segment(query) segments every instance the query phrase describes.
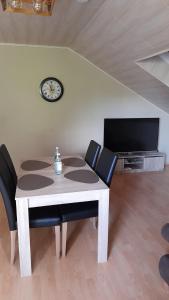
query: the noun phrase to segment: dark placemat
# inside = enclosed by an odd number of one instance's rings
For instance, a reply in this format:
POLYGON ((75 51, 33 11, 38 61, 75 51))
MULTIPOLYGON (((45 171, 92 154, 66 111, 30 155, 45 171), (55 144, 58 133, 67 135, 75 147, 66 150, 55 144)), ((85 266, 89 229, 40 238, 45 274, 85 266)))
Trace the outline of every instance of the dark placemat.
POLYGON ((86 183, 97 183, 99 181, 99 177, 93 172, 89 170, 76 170, 69 172, 63 176, 66 178, 74 181, 76 181, 86 183))
POLYGON ((23 190, 34 190, 44 188, 48 186, 53 184, 55 182, 52 179, 44 176, 33 174, 28 174, 21 177, 18 182, 18 187, 23 190))
POLYGON ((50 164, 46 162, 34 160, 26 160, 28 161, 24 161, 21 165, 21 167, 23 170, 30 171, 38 170, 46 168, 50 166, 50 164))
POLYGON ((78 167, 82 167, 86 165, 86 162, 82 159, 74 157, 69 157, 71 158, 66 158, 62 160, 62 163, 66 166, 78 167))

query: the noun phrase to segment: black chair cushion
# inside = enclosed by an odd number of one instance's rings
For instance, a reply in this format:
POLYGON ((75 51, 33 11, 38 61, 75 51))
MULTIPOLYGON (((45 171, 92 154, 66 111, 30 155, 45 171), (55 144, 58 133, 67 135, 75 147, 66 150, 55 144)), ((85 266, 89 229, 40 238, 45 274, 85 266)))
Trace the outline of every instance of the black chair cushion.
POLYGON ((61 217, 57 206, 49 206, 45 207, 41 207, 31 208, 29 210, 29 223, 31 228, 45 227, 49 227, 54 226, 61 224, 61 217))
POLYGON ((85 160, 92 169, 94 169, 96 165, 97 160, 101 147, 100 145, 93 140, 91 140, 86 153, 85 160))
POLYGON ((67 222, 75 220, 79 220, 88 218, 97 217, 98 215, 98 201, 91 201, 87 202, 84 202, 68 204, 60 205, 59 208, 62 219, 62 222, 67 222))

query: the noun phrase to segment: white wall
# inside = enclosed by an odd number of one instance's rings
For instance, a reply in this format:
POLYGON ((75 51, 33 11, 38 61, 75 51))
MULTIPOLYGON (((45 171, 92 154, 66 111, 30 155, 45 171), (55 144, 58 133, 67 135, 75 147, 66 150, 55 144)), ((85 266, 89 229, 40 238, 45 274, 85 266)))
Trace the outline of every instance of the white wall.
POLYGON ((103 120, 107 117, 161 117, 159 149, 167 154, 169 163, 169 140, 168 136, 169 120, 169 116, 165 113, 154 106, 101 71, 72 51, 67 49, 43 47, 17 46, 11 45, 0 45, 0 52, 0 143, 5 143, 11 153, 16 165, 22 159, 37 156, 52 155, 56 145, 60 147, 63 154, 84 153, 88 145, 90 139, 94 138, 97 141, 102 144, 103 140, 103 120), (65 91, 63 98, 59 101, 54 103, 50 103, 43 100, 39 93, 39 83, 47 76, 52 76, 56 77, 62 81, 65 91))

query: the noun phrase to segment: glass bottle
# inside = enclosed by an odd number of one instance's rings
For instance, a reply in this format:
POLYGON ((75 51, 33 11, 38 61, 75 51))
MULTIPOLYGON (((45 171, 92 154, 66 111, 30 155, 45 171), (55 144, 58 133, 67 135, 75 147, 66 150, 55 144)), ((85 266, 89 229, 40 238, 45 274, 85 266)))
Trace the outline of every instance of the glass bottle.
POLYGON ((55 150, 54 159, 54 163, 58 155, 59 151, 59 147, 56 147, 55 150))
POLYGON ((62 162, 60 156, 59 149, 60 148, 56 147, 55 157, 54 162, 55 173, 58 175, 60 175, 62 172, 62 162))

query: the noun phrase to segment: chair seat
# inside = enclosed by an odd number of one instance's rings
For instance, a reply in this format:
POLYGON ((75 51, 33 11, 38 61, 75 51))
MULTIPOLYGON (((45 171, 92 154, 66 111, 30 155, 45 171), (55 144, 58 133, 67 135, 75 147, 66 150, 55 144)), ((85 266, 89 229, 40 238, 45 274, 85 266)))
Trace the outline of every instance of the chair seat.
POLYGON ((44 227, 56 226, 60 224, 61 224, 61 217, 57 206, 47 206, 49 207, 44 207, 30 208, 29 211, 29 223, 31 228, 44 227))
POLYGON ((88 202, 84 202, 60 205, 59 207, 60 213, 62 220, 62 222, 67 222, 71 221, 84 219, 88 218, 97 217, 98 215, 98 201, 90 201, 88 202))

